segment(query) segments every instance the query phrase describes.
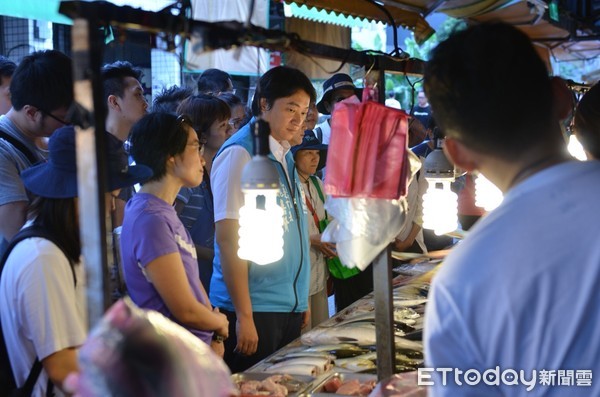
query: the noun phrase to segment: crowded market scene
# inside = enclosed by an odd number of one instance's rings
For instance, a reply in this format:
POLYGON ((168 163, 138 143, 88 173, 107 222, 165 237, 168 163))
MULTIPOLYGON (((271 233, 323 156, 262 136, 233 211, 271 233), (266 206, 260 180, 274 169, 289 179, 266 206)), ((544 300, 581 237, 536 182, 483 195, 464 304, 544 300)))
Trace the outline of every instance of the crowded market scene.
POLYGON ((593 378, 599 368, 600 340, 592 337, 600 316, 594 308, 600 300, 600 235, 593 232, 600 223, 600 84, 600 1, 596 0, 133 0, 0 0, 0 396, 153 397, 344 396, 600 396, 600 383, 593 378))

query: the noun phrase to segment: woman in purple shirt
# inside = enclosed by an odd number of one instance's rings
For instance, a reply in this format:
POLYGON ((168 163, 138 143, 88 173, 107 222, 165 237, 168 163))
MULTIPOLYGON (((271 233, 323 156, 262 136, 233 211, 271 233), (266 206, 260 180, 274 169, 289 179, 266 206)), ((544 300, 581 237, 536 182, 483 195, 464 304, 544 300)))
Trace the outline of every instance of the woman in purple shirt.
POLYGON ((218 354, 223 354, 222 340, 228 336, 228 322, 225 316, 212 307, 199 278, 196 249, 191 238, 172 206, 181 187, 194 187, 202 183, 204 163, 203 145, 187 117, 161 113, 153 113, 145 116, 134 125, 130 134, 130 153, 137 164, 142 164, 151 168, 154 174, 152 178, 143 184, 141 189, 126 205, 121 238, 123 269, 128 291, 133 301, 140 307, 156 310, 185 327, 202 340, 213 347, 218 354))

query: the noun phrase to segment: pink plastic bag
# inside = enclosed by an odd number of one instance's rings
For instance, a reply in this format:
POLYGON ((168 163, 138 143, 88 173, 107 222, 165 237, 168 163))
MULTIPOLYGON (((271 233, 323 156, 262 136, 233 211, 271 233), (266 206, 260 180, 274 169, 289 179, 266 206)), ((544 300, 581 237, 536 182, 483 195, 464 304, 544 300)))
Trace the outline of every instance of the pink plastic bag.
POLYGON ((407 149, 408 115, 403 111, 387 107, 375 102, 358 103, 342 101, 335 106, 332 118, 331 129, 332 129, 328 153, 325 187, 327 194, 338 197, 361 197, 391 199, 396 199, 406 194, 407 178, 407 149))

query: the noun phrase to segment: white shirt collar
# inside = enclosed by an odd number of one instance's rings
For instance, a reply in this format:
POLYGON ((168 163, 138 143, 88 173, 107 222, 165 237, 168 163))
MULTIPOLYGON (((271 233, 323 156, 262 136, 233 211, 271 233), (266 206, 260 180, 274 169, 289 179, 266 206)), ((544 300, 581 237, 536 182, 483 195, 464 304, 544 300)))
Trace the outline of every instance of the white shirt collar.
POLYGON ((273 154, 276 160, 283 164, 286 164, 285 157, 287 153, 291 147, 288 141, 283 141, 279 142, 271 135, 269 135, 269 144, 271 153, 273 154))

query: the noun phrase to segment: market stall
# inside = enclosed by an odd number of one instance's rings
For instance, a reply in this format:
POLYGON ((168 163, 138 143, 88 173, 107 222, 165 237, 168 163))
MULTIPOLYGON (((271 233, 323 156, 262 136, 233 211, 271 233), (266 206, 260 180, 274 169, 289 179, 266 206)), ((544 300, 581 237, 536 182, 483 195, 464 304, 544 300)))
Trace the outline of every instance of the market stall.
MULTIPOLYGON (((376 347, 375 309, 376 305, 374 293, 370 293, 303 335, 298 339, 255 365, 243 373, 234 374, 232 378, 242 395, 295 395, 303 396, 352 395, 366 396, 371 394, 379 382, 376 374, 378 355, 376 347)), ((423 321, 430 281, 447 251, 411 259, 403 253, 392 253, 403 260, 395 262, 393 284, 394 364, 394 377, 381 380, 381 385, 386 384, 389 390, 394 390, 401 395, 426 395, 425 388, 417 384, 417 370, 424 363, 422 339, 423 321)))

